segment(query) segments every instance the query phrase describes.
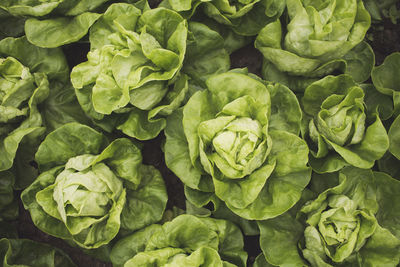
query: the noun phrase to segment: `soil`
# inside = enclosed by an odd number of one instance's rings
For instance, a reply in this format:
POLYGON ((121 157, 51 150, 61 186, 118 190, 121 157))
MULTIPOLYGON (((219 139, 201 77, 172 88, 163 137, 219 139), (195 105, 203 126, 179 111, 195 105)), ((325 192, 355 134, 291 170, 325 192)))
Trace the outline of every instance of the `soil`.
MULTIPOLYGON (((28 238, 33 240, 47 243, 59 248, 66 252, 78 266, 108 267, 113 265, 109 263, 105 263, 87 255, 77 248, 71 247, 62 240, 48 235, 42 232, 35 227, 32 222, 29 214, 20 203, 20 213, 16 225, 20 238, 28 238)), ((143 151, 143 162, 154 166, 159 169, 165 179, 169 198, 166 208, 170 209, 175 206, 185 209, 185 200, 182 183, 179 180, 165 165, 163 153, 160 148, 164 137, 162 133, 156 139, 144 142, 143 151)), ((400 51, 400 25, 392 24, 388 19, 382 23, 372 26, 368 35, 369 41, 376 55, 376 65, 381 64, 386 56, 395 51, 400 51)), ((246 67, 254 74, 260 75, 261 71, 262 57, 261 53, 251 44, 234 52, 231 56, 232 68, 246 67)), ((86 60, 86 55, 89 50, 89 43, 77 43, 68 45, 63 48, 68 60, 70 67, 74 66, 81 62, 86 60)), ((249 263, 254 262, 255 257, 261 252, 258 237, 245 237, 245 248, 249 255, 249 263)), ((154 8, 157 2, 151 2, 154 8)))

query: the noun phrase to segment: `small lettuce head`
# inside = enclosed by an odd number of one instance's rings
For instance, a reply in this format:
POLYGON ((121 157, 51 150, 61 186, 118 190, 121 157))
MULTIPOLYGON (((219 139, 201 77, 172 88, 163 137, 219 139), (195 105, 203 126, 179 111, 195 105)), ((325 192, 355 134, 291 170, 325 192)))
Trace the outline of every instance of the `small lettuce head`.
POLYGON ((342 62, 340 59, 348 52, 363 40, 366 33, 370 25, 370 15, 364 7, 362 0, 327 0, 321 1, 287 0, 286 5, 289 17, 289 22, 285 26, 279 19, 267 25, 260 31, 256 41, 256 47, 263 53, 265 60, 272 63, 279 71, 287 73, 291 75, 313 77, 320 77, 330 73, 335 69, 341 67, 342 62))
POLYGON ((25 207, 30 211, 33 221, 38 228, 47 233, 63 239, 72 240, 81 247, 90 249, 95 248, 108 244, 117 234, 121 228, 130 231, 138 229, 160 220, 165 208, 167 197, 164 183, 160 174, 155 168, 141 164, 142 157, 138 148, 129 139, 117 139, 108 145, 103 135, 86 126, 75 123, 71 123, 63 126, 50 133, 38 148, 36 159, 42 171, 38 178, 23 192, 21 197, 25 207))
POLYGON ((389 203, 398 198, 394 192, 400 187, 400 182, 385 174, 352 167, 346 167, 339 172, 332 174, 314 175, 310 186, 315 192, 307 192, 295 208, 284 214, 271 220, 259 222, 261 235, 260 244, 265 256, 265 260, 274 266, 358 266, 397 266, 400 261, 400 237, 399 226, 392 218, 400 213, 399 205, 389 203), (391 215, 386 214, 389 208, 391 215), (282 246, 276 246, 278 241, 282 246))
POLYGON ((114 266, 136 267, 143 266, 167 267, 204 266, 210 267, 219 266, 236 266, 241 267, 246 265, 247 254, 243 249, 243 237, 238 227, 228 221, 210 218, 202 218, 191 215, 184 214, 177 217, 171 221, 161 225, 154 224, 118 241, 112 249, 111 254, 111 259, 114 266))
MULTIPOLYGON (((321 206, 315 213, 309 214, 307 222, 310 224, 305 228, 304 235, 306 248, 303 251, 303 255, 311 261, 316 263, 321 260, 326 261, 328 258, 335 262, 342 262, 364 245, 366 241, 376 231, 377 223, 372 212, 367 210, 363 210, 356 202, 345 195, 339 194, 327 197, 324 201, 320 202, 321 206), (316 246, 321 246, 317 250, 316 246)), ((303 209, 306 211, 311 207, 306 205, 303 209)))
POLYGON ((312 84, 306 88, 302 101, 304 111, 309 117, 305 125, 306 131, 306 138, 309 138, 311 150, 310 164, 315 171, 320 172, 332 172, 340 169, 347 165, 352 165, 361 168, 367 169, 372 167, 376 160, 380 159, 387 150, 389 145, 388 136, 379 116, 374 115, 372 121, 367 120, 367 113, 364 100, 365 93, 352 79, 350 76, 344 75, 338 76, 328 76, 312 84))
POLYGON ((213 201, 215 205, 222 200, 235 213, 247 219, 264 219, 276 216, 288 209, 297 201, 310 178, 310 171, 306 165, 308 158, 308 149, 304 141, 297 136, 300 127, 301 113, 298 103, 293 93, 287 88, 278 84, 265 85, 263 82, 244 74, 231 72, 213 76, 207 80, 207 89, 193 95, 183 109, 176 112, 168 121, 165 146, 166 164, 185 183, 187 199, 197 206, 205 205, 209 201, 213 201), (296 186, 285 182, 290 180, 296 180, 296 186), (285 106, 286 114, 281 113, 285 106), (280 195, 283 190, 286 195, 280 195))

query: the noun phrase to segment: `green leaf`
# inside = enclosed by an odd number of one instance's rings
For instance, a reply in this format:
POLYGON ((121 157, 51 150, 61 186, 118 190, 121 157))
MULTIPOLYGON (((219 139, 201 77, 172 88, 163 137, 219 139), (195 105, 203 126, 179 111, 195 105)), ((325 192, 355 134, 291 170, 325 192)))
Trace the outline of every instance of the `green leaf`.
POLYGON ((165 130, 166 140, 164 148, 166 165, 181 179, 183 183, 191 188, 195 189, 208 190, 204 185, 210 184, 211 180, 210 176, 203 175, 201 171, 195 168, 192 164, 190 157, 187 141, 183 130, 182 121, 183 115, 181 110, 177 110, 168 117, 167 121, 167 125, 165 130), (205 180, 209 180, 208 184, 205 180))
POLYGON ((205 25, 197 22, 191 22, 189 25, 189 30, 192 35, 193 40, 188 44, 187 51, 183 65, 183 71, 195 80, 204 84, 205 80, 212 75, 222 73, 228 71, 230 67, 230 61, 228 52, 224 49, 224 40, 217 32, 212 30, 205 25))
POLYGON ((290 89, 283 85, 278 84, 267 86, 271 96, 271 115, 269 125, 271 129, 279 130, 283 130, 297 135, 300 133, 300 125, 302 117, 302 112, 298 101, 294 93, 290 89))
POLYGON ((258 223, 260 230, 260 245, 266 259, 270 263, 274 266, 304 266, 305 263, 298 251, 297 244, 302 236, 305 228, 294 218, 288 213, 284 214, 272 219, 264 221, 259 221, 258 223))
POLYGON ((69 69, 64 55, 61 49, 57 48, 53 49, 45 49, 37 47, 29 43, 25 36, 18 38, 6 38, 0 41, 0 54, 11 56, 19 60, 23 64, 29 68, 31 72, 42 72, 47 74, 50 79, 56 79, 64 82, 69 79, 69 69))
POLYGON ((48 14, 58 7, 60 5, 61 1, 44 2, 40 2, 28 3, 22 0, 13 1, 11 0, 5 0, 7 1, 3 1, 0 7, 6 10, 15 16, 43 16, 48 14))
POLYGON ((4 220, 8 221, 16 219, 18 215, 18 207, 16 202, 14 199, 14 194, 13 190, 14 184, 15 179, 13 174, 9 171, 0 172, 0 210, 1 214, 0 217, 0 221, 4 221, 4 220))
POLYGON ((167 121, 163 118, 148 120, 148 113, 139 109, 135 108, 129 112, 129 115, 125 122, 118 126, 117 128, 127 135, 136 138, 140 140, 147 140, 152 139, 158 136, 160 132, 164 129, 167 121))
POLYGON ((346 67, 345 74, 349 75, 358 83, 364 82, 369 79, 373 68, 375 64, 375 56, 373 51, 369 44, 364 41, 356 46, 346 54, 342 57, 346 62, 346 67))
POLYGON ((37 162, 45 169, 57 166, 66 163, 69 158, 84 154, 97 154, 107 144, 104 136, 91 128, 77 123, 69 123, 57 129, 49 134, 41 144, 38 149, 35 156, 37 162))
POLYGON ((154 233, 161 230, 161 225, 154 224, 142 229, 137 231, 132 235, 127 236, 119 240, 113 247, 110 256, 110 258, 114 266, 123 266, 125 262, 126 262, 133 256, 140 252, 145 250, 146 245, 148 241, 154 233))
POLYGON ((384 173, 380 172, 374 172, 375 179, 377 184, 377 200, 380 208, 376 216, 379 223, 383 228, 387 229, 395 236, 400 240, 400 228, 398 222, 398 215, 400 212, 399 203, 395 200, 398 199, 397 191, 400 186, 400 182, 394 179, 390 176, 384 173))
POLYGON ((151 166, 142 165, 139 172, 141 178, 141 182, 135 190, 127 189, 127 202, 121 214, 121 227, 133 231, 139 229, 156 222, 160 221, 164 212, 168 198, 164 181, 159 171, 151 166))
POLYGON ((50 132, 63 125, 72 122, 77 122, 83 124, 90 125, 90 119, 86 116, 78 102, 73 87, 69 84, 65 85, 61 83, 52 83, 50 92, 49 96, 43 103, 43 115, 44 123, 46 126, 46 131, 50 132))
POLYGON ((80 40, 84 36, 86 35, 89 29, 93 24, 102 15, 94 13, 86 12, 74 17, 60 17, 52 19, 39 20, 34 18, 28 19, 25 24, 25 31, 28 41, 39 47, 48 48, 53 48, 57 47, 80 40), (46 31, 46 35, 42 33, 46 31))
POLYGON ((385 120, 389 119, 392 115, 394 110, 393 106, 393 102, 391 98, 391 97, 388 96, 381 93, 371 84, 362 84, 361 87, 363 88, 365 95, 365 102, 367 109, 368 113, 371 117, 376 116, 372 114, 378 113, 380 118, 383 120, 385 120))

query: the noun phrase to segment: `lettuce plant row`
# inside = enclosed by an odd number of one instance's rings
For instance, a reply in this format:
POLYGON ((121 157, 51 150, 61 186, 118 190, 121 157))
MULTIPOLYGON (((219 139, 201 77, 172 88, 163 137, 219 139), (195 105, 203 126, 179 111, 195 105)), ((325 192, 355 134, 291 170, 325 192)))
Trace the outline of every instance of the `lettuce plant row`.
POLYGON ((3 0, 0 4, 0 258, 1 266, 83 266, 101 264, 108 266, 200 267, 339 266, 400 266, 400 47, 387 51, 385 58, 375 60, 374 35, 387 25, 398 30, 391 33, 400 40, 400 2, 395 0, 165 0, 156 3, 145 0, 3 0), (244 54, 250 47, 261 58, 255 72, 231 63, 232 55, 244 54), (31 228, 39 234, 27 233, 23 227, 27 217, 31 228), (156 152, 163 159, 155 163, 156 152))

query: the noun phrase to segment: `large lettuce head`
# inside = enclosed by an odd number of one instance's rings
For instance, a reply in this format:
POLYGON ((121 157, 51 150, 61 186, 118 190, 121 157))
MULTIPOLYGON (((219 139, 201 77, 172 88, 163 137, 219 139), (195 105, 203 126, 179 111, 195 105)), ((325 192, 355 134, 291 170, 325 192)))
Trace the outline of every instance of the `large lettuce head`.
POLYGON ((276 216, 288 209, 298 200, 309 179, 309 170, 306 166, 308 159, 308 149, 304 141, 298 137, 301 114, 295 95, 286 87, 276 84, 265 85, 264 83, 244 74, 236 73, 224 73, 207 79, 207 89, 193 95, 181 111, 176 112, 167 123, 165 149, 166 163, 185 184, 187 196, 196 206, 202 206, 211 200, 217 202, 216 197, 225 202, 229 209, 245 219, 264 219, 276 216), (286 191, 285 195, 279 194, 280 190, 286 191), (297 185, 291 184, 294 180, 297 185), (284 106, 286 113, 282 112, 284 106))
POLYGON ((293 75, 313 77, 319 77, 327 74, 339 67, 341 63, 340 59, 355 46, 362 41, 370 25, 370 16, 364 7, 362 0, 332 0, 317 1, 295 0, 287 0, 286 4, 289 17, 289 22, 286 24, 278 20, 269 24, 262 29, 257 37, 256 46, 263 54, 266 61, 270 62, 280 71, 293 75))
POLYGON ((364 100, 365 93, 348 75, 341 75, 336 77, 332 76, 328 76, 312 84, 306 88, 302 101, 305 113, 310 117, 306 126, 306 136, 310 138, 311 156, 310 163, 314 170, 318 172, 330 172, 338 170, 347 165, 352 165, 361 168, 367 169, 372 167, 375 161, 382 157, 388 148, 388 137, 385 129, 377 115, 373 121, 367 120, 367 112, 364 100))
POLYGON ((243 238, 242 234, 237 226, 228 221, 210 218, 202 218, 191 215, 184 214, 177 217, 163 225, 152 225, 137 232, 118 241, 112 250, 110 256, 114 266, 137 267, 141 266, 166 267, 182 267, 189 266, 198 267, 202 266, 207 267, 237 266, 239 267, 246 266, 247 253, 243 249, 243 238))
POLYGON ((118 128, 128 135, 143 140, 154 138, 165 126, 165 119, 161 117, 168 115, 182 103, 188 90, 187 77, 178 73, 182 66, 185 55, 188 30, 186 21, 176 12, 162 8, 143 11, 130 4, 115 4, 110 6, 103 16, 93 27, 90 34, 91 50, 88 55, 88 61, 73 68, 71 75, 71 80, 82 108, 106 130, 118 128))
POLYGON ((121 228, 130 231, 138 229, 160 220, 167 200, 165 187, 162 178, 157 170, 150 166, 142 165, 140 151, 129 139, 117 139, 107 146, 104 136, 90 128, 76 123, 71 123, 63 126, 49 134, 39 147, 36 156, 36 160, 43 171, 33 184, 22 193, 22 199, 25 206, 31 213, 33 221, 42 231, 58 237, 73 241, 83 248, 97 248, 110 242, 117 234, 121 228))
POLYGON ((297 207, 285 214, 272 220, 259 223, 261 234, 260 243, 266 260, 275 266, 291 265, 296 266, 387 266, 397 266, 400 261, 400 234, 398 224, 386 215, 388 207, 395 216, 400 212, 399 205, 389 203, 393 197, 397 198, 395 191, 400 185, 398 181, 383 173, 374 173, 370 170, 365 170, 352 167, 346 167, 338 173, 313 176, 312 189, 318 191, 304 197, 297 207), (275 245, 279 241, 286 250, 285 253, 275 245))

